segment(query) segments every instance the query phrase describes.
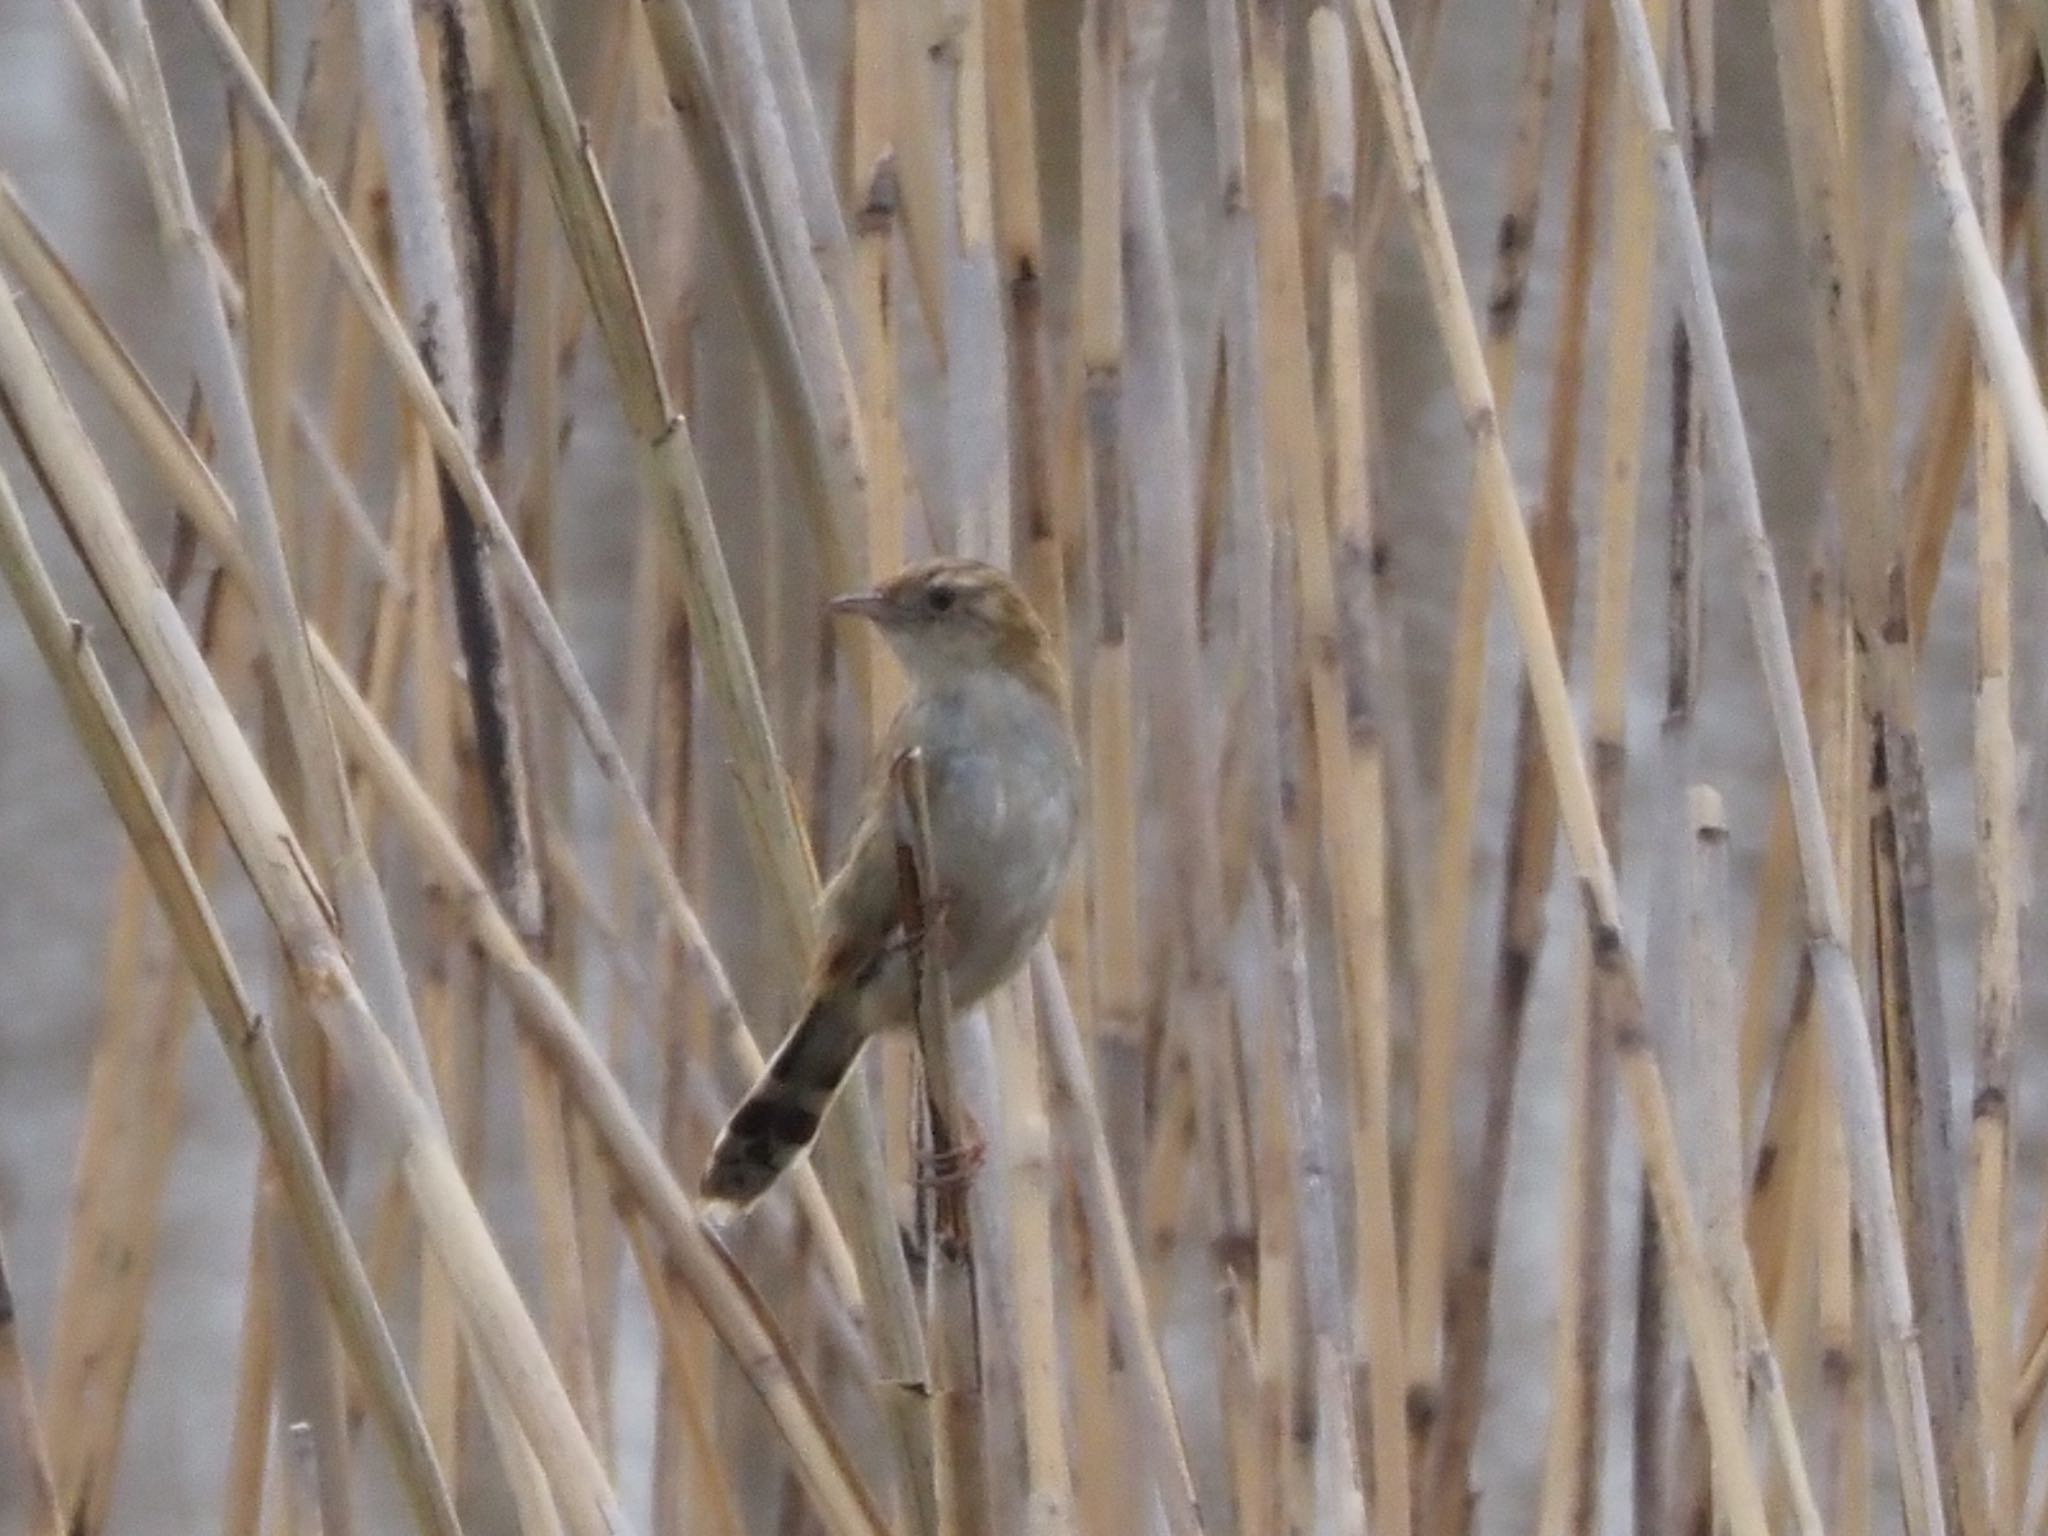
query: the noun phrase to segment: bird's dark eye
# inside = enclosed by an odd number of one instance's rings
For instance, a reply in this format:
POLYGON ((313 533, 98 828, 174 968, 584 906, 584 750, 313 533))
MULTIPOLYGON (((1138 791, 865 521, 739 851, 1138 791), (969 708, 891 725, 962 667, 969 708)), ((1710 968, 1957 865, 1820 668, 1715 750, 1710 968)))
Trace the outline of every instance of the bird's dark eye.
POLYGON ((934 613, 944 613, 953 608, 958 594, 951 587, 935 587, 928 592, 927 605, 934 613))

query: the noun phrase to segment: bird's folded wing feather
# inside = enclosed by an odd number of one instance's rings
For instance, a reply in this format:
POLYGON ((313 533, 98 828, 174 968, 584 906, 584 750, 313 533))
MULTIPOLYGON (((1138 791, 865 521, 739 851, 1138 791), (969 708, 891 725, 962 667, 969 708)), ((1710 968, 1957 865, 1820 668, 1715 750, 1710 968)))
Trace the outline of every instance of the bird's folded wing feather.
POLYGON ((879 795, 870 795, 845 860, 822 892, 820 903, 817 985, 821 989, 861 984, 888 952, 900 927, 897 849, 889 807, 891 784, 884 774, 879 795))

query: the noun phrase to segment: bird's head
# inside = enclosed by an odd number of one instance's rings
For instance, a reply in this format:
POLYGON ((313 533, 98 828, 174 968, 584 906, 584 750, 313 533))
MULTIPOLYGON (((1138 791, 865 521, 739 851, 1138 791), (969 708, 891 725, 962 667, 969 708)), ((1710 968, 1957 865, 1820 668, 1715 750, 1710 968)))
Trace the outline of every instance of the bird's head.
POLYGON ((962 558, 935 558, 914 563, 869 590, 832 598, 831 611, 861 617, 875 624, 915 683, 936 684, 990 667, 1005 670, 1061 699, 1063 683, 1049 634, 1020 589, 1008 576, 990 565, 962 558))

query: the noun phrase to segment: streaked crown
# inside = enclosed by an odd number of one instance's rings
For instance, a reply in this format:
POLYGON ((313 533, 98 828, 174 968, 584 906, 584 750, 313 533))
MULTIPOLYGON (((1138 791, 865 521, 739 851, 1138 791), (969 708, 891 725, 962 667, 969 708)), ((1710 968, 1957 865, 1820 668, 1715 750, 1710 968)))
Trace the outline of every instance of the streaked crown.
POLYGON ((1064 700, 1064 685, 1049 633, 1020 588, 1002 570, 978 561, 956 557, 937 557, 913 563, 868 591, 834 599, 833 610, 865 617, 879 627, 909 671, 923 678, 965 667, 996 665, 1011 671, 1055 697, 1064 700))

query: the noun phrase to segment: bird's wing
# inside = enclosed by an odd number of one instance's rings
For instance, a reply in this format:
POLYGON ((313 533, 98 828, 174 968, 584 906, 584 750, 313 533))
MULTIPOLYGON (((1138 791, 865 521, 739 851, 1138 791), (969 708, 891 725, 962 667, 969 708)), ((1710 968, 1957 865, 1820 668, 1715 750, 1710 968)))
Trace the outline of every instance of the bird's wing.
POLYGON ((888 780, 884 775, 881 794, 870 794, 847 855, 821 894, 818 929, 817 988, 822 992, 837 986, 860 985, 885 956, 900 925, 897 849, 890 810, 888 780))

